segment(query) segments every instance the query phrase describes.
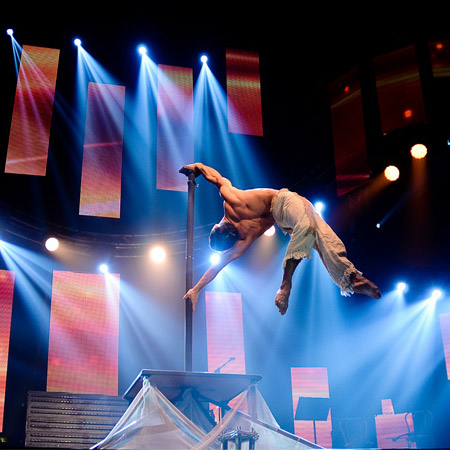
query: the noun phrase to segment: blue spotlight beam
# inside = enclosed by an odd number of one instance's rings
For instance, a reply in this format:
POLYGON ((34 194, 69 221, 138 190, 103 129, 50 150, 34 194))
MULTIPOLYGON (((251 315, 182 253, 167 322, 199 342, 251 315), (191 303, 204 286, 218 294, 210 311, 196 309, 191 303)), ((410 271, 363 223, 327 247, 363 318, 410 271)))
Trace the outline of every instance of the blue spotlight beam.
MULTIPOLYGON (((193 287, 193 249, 194 227, 194 210, 195 190, 196 184, 194 171, 183 168, 178 171, 188 177, 188 202, 187 225, 186 261, 186 292, 193 287)), ((192 303, 190 299, 187 299, 185 307, 185 371, 192 371, 192 347, 193 343, 192 334, 192 303)))

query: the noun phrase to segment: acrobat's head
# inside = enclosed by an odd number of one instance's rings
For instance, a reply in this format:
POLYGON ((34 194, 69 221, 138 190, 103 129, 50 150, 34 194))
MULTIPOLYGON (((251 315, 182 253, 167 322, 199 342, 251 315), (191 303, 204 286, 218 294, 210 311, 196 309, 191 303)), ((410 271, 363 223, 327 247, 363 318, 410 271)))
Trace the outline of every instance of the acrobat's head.
POLYGON ((237 241, 239 237, 238 229, 228 221, 224 220, 214 226, 211 231, 209 240, 210 248, 218 252, 222 252, 234 246, 237 241))

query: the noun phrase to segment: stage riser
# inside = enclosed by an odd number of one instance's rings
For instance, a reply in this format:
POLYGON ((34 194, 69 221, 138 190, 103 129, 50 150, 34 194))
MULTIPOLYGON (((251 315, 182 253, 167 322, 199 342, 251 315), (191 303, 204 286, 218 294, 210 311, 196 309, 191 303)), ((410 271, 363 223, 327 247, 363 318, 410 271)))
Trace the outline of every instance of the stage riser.
POLYGON ((129 405, 127 400, 114 396, 61 393, 49 392, 29 391, 27 402, 26 433, 25 446, 35 448, 87 449, 104 438, 122 416, 129 405))

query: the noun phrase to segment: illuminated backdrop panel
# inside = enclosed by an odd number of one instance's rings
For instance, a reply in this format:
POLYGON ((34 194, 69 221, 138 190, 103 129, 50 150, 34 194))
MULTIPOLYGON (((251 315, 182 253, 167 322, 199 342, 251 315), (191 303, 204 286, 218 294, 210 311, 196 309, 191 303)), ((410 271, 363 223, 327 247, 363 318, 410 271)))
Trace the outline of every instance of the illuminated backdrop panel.
POLYGON ((447 377, 450 381, 450 313, 440 314, 440 321, 444 352, 445 360, 447 373, 447 377))
POLYGON ((60 50, 31 46, 23 46, 20 66, 17 83, 5 169, 5 173, 46 176, 49 141, 59 57, 60 50))
POLYGON ((450 40, 440 40, 438 41, 429 41, 428 44, 430 55, 433 76, 436 78, 445 78, 450 77, 450 40))
POLYGON ((118 345, 119 323, 119 291, 120 277, 117 273, 107 275, 54 271, 51 307, 47 386, 47 391, 88 394, 118 395, 118 345))
POLYGON ((224 367, 221 371, 225 373, 236 373, 245 374, 245 355, 242 308, 242 299, 240 293, 213 292, 205 292, 206 307, 207 341, 208 369, 211 373, 224 364, 231 358, 235 358, 224 367))
POLYGON ((0 433, 3 429, 4 403, 5 401, 6 381, 9 350, 12 310, 14 287, 15 273, 11 271, 0 270, 0 433))
POLYGON ((162 65, 158 65, 158 93, 157 116, 157 189, 179 191, 187 191, 186 175, 179 174, 179 169, 183 166, 194 161, 194 139, 193 72, 191 68, 162 65))
POLYGON ((88 88, 88 93, 84 150, 83 156, 79 213, 82 215, 115 218, 120 218, 121 186, 124 115, 125 87, 122 86, 90 82, 88 88))
POLYGON ((407 413, 395 413, 394 408, 392 403, 392 399, 382 399, 382 414, 375 416, 375 423, 378 448, 416 448, 416 443, 408 441, 408 433, 414 431, 414 426, 411 415, 407 413))
POLYGON ((384 54, 374 58, 374 65, 382 131, 384 133, 388 133, 394 130, 408 126, 424 122, 426 118, 420 77, 415 48, 411 46, 396 51, 384 54))
MULTIPOLYGON (((300 397, 322 398, 329 398, 328 372, 326 367, 292 367, 291 370, 292 395, 293 399, 294 417, 298 406, 298 401, 300 397)), ((331 409, 326 421, 316 421, 316 435, 318 444, 327 448, 332 448, 331 431, 331 409)), ((314 432, 313 421, 301 420, 294 420, 295 434, 308 440, 314 443, 314 432)))
POLYGON ((329 89, 332 120, 332 128, 334 148, 337 189, 338 196, 344 195, 367 184, 369 180, 369 169, 366 145, 366 139, 360 83, 358 70, 354 69, 330 85, 329 89))
POLYGON ((259 67, 259 53, 240 50, 227 49, 226 53, 227 89, 228 115, 228 131, 233 133, 260 136, 263 136, 263 131, 260 78, 259 67))

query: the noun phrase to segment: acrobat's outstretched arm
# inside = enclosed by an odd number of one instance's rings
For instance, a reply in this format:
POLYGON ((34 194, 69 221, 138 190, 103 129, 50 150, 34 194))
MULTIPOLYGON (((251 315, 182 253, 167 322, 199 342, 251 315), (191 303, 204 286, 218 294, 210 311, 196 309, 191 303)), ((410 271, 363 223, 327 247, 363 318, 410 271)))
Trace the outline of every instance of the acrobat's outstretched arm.
POLYGON ((238 241, 234 247, 222 253, 219 263, 210 267, 194 287, 190 289, 185 295, 184 300, 190 299, 192 303, 192 307, 194 311, 198 300, 198 297, 203 288, 211 282, 218 274, 221 270, 231 262, 237 259, 247 251, 253 241, 250 238, 248 239, 238 241))
POLYGON ((216 185, 219 189, 223 184, 227 182, 231 184, 228 180, 221 175, 217 170, 211 167, 207 166, 202 163, 195 163, 184 166, 180 171, 182 173, 187 174, 192 171, 196 177, 203 175, 206 180, 216 185))
POLYGON ((194 163, 183 167, 179 172, 186 174, 193 172, 196 177, 203 175, 206 180, 213 184, 218 188, 223 199, 232 206, 236 205, 240 203, 239 195, 241 191, 233 186, 231 182, 220 174, 217 170, 202 163, 194 163))

